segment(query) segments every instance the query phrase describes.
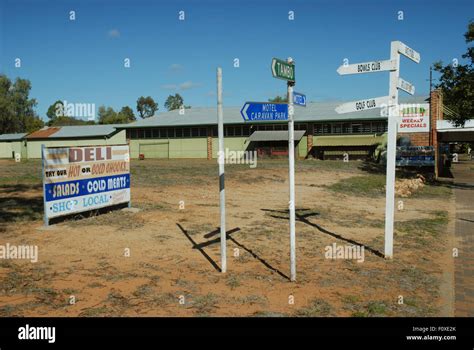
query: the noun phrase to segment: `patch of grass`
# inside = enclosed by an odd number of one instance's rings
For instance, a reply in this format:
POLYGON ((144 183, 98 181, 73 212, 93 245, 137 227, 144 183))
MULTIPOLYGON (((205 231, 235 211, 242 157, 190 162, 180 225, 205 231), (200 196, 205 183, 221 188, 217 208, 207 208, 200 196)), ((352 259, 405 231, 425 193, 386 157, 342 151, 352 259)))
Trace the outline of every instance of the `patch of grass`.
POLYGON ((382 196, 385 192, 385 175, 365 175, 361 176, 356 176, 341 180, 338 182, 324 187, 334 192, 350 195, 357 196, 373 197, 382 196))
POLYGON ((92 317, 105 316, 109 314, 111 310, 106 306, 102 306, 100 307, 96 307, 88 308, 81 312, 78 316, 81 317, 92 317))
POLYGON ((433 184, 427 183, 420 191, 416 191, 416 192, 412 194, 412 197, 417 198, 438 198, 449 199, 452 195, 452 190, 450 187, 437 183, 431 183, 433 184))
POLYGON ((364 305, 356 305, 356 308, 359 307, 359 310, 353 312, 351 316, 354 317, 374 317, 387 316, 387 314, 389 310, 386 303, 383 301, 371 301, 364 305))
POLYGON ((315 317, 326 316, 330 315, 332 309, 330 304, 324 300, 322 299, 313 299, 307 307, 297 310, 296 313, 297 316, 306 317, 315 317))
POLYGON ((436 236, 445 231, 446 225, 448 224, 449 220, 447 211, 436 211, 432 212, 433 217, 422 219, 415 219, 398 222, 395 222, 395 227, 397 231, 407 234, 420 236, 422 234, 427 234, 432 236, 436 236))
POLYGON ((227 277, 226 284, 228 286, 233 290, 241 285, 240 280, 236 275, 232 274, 231 274, 227 277))
POLYGON ((208 294, 202 296, 198 296, 194 298, 192 302, 192 306, 196 311, 196 313, 201 315, 205 315, 210 313, 217 307, 218 299, 217 295, 216 295, 212 293, 208 293, 208 294))
POLYGON ((235 298, 235 301, 240 304, 246 304, 251 305, 256 304, 261 305, 265 305, 267 302, 268 301, 266 297, 261 295, 247 295, 247 296, 235 298))

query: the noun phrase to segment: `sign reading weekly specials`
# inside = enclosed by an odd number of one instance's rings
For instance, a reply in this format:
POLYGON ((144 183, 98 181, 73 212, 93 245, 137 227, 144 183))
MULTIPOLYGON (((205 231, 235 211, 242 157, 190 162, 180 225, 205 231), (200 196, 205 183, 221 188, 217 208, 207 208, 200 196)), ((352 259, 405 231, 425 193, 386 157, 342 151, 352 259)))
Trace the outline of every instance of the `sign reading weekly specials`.
POLYGON ((429 132, 430 115, 429 112, 429 104, 424 103, 422 104, 400 104, 399 109, 398 132, 405 133, 429 132))
POLYGON ((45 221, 57 217, 129 202, 130 198, 130 154, 128 145, 112 145, 110 146, 102 146, 43 148, 43 179, 45 214, 45 221))

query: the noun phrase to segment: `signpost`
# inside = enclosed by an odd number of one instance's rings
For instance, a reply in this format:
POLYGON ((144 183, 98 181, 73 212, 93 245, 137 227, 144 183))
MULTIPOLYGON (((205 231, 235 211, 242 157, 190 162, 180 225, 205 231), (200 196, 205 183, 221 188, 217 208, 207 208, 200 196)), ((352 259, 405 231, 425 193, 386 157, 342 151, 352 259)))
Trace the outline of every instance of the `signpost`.
POLYGON ((222 93, 222 67, 217 67, 217 104, 218 124, 219 156, 218 154, 219 174, 220 205, 220 239, 221 261, 221 272, 226 273, 226 226, 225 203, 225 190, 224 167, 225 158, 224 157, 224 135, 223 116, 222 93))
POLYGON ((336 112, 340 114, 343 113, 347 113, 361 111, 369 110, 379 108, 384 105, 387 105, 389 98, 388 96, 382 96, 384 97, 379 97, 361 100, 348 102, 340 105, 335 108, 336 112))
POLYGON ((406 92, 411 95, 414 95, 415 91, 415 89, 414 85, 408 82, 401 78, 399 78, 398 81, 397 88, 402 90, 406 92))
POLYGON ((284 60, 273 58, 271 68, 273 77, 289 81, 295 81, 295 66, 292 62, 288 62, 284 60))
POLYGON ((300 93, 294 92, 293 93, 293 103, 296 105, 303 106, 301 107, 306 107, 306 95, 300 93))
POLYGON ((42 145, 42 166, 44 206, 44 220, 45 226, 49 225, 49 219, 125 203, 130 203, 130 158, 128 145, 77 147, 61 147, 49 148, 42 145))
POLYGON ((391 259, 393 255, 394 202, 395 178, 396 145, 397 129, 397 119, 399 118, 398 105, 398 89, 413 94, 415 90, 414 86, 399 77, 400 53, 417 63, 420 63, 420 54, 403 43, 399 41, 392 41, 390 60, 384 61, 376 61, 344 66, 340 66, 337 71, 340 75, 349 74, 368 73, 382 71, 390 71, 389 92, 388 96, 357 101, 346 103, 341 105, 336 108, 336 112, 341 113, 346 113, 382 107, 385 103, 388 109, 387 160, 386 193, 385 224, 385 257, 391 259))
POLYGON ((337 69, 337 73, 341 75, 354 74, 358 74, 374 72, 387 71, 391 71, 396 69, 396 61, 390 60, 384 60, 380 61, 373 61, 353 64, 347 65, 342 65, 337 69))
POLYGON ((241 110, 241 115, 245 121, 265 121, 270 120, 274 121, 283 120, 288 120, 288 105, 281 103, 255 102, 246 102, 241 110))

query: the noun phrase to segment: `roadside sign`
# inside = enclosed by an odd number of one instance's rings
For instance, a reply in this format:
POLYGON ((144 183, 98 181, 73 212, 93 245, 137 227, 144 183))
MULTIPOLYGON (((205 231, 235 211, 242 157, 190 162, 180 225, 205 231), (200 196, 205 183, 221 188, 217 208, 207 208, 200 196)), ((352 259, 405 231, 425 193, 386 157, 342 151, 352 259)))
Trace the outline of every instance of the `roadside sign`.
POLYGON ((347 113, 369 110, 382 107, 383 104, 387 105, 389 100, 389 96, 382 96, 384 97, 379 97, 366 99, 355 101, 348 102, 340 105, 335 108, 336 112, 340 114, 347 113))
POLYGON ((354 74, 358 74, 375 72, 386 71, 392 71, 397 69, 397 62, 394 60, 380 60, 378 61, 372 61, 360 63, 351 64, 347 65, 342 65, 337 69, 337 73, 341 75, 354 74))
POLYGON ((406 45, 403 43, 399 41, 398 42, 398 52, 403 55, 417 63, 419 63, 421 58, 419 53, 406 45))
POLYGON ((301 106, 306 107, 306 95, 300 93, 294 92, 293 93, 293 104, 301 106))
POLYGON ((288 120, 288 104, 278 103, 256 102, 246 102, 241 110, 241 115, 245 121, 253 121, 284 120, 288 120))
POLYGON ((295 81, 295 65, 291 64, 284 60, 273 58, 271 68, 273 77, 280 79, 291 81, 295 81))
POLYGON ((115 205, 130 202, 130 153, 128 145, 112 145, 108 146, 50 147, 42 147, 44 211, 45 225, 48 225, 49 219, 61 216, 73 214, 115 205))
POLYGON ((409 94, 414 95, 415 91, 415 86, 401 78, 399 78, 398 81, 397 88, 402 90, 408 93, 409 94))

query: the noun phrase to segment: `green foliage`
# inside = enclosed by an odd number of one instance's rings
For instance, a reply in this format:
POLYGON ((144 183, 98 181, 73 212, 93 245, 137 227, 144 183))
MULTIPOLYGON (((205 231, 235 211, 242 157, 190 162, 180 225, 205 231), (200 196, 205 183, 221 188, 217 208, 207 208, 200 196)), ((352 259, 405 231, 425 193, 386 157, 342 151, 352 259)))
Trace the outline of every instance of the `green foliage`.
POLYGON ((0 134, 6 133, 29 132, 39 129, 43 126, 43 121, 38 117, 34 111, 34 108, 37 104, 36 100, 28 97, 31 89, 31 84, 29 80, 18 78, 12 83, 12 82, 6 75, 0 74, 0 134))
POLYGON ((276 103, 287 103, 288 101, 287 97, 285 96, 286 97, 278 96, 274 97, 276 98, 272 98, 268 99, 269 102, 276 103))
POLYGON ((131 108, 127 106, 122 107, 122 109, 118 113, 111 107, 100 106, 98 112, 99 124, 124 124, 129 123, 136 120, 136 119, 131 108))
MULTIPOLYGON (((456 113, 456 115, 445 115, 445 118, 451 120, 456 126, 464 125, 465 121, 474 115, 474 47, 468 46, 467 52, 461 56, 468 62, 463 65, 459 63, 456 64, 452 63, 444 66, 441 61, 434 63, 434 69, 441 74, 437 87, 442 88, 443 94, 444 104, 456 113)), ((464 34, 466 42, 469 46, 474 40, 474 22, 471 21, 468 25, 468 31, 464 34)))
POLYGON ((145 97, 141 96, 137 101, 137 110, 141 118, 147 118, 153 116, 154 114, 158 109, 158 105, 151 96, 145 97))
POLYGON ((169 95, 164 105, 168 110, 168 111, 175 110, 181 108, 184 104, 184 102, 183 97, 176 93, 173 97, 173 95, 169 95))

